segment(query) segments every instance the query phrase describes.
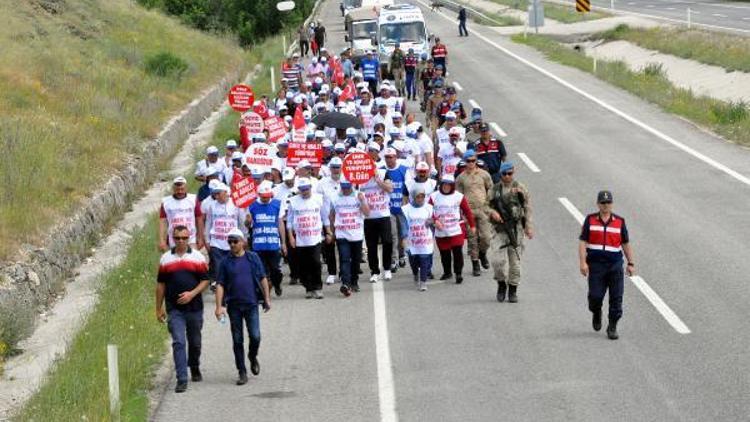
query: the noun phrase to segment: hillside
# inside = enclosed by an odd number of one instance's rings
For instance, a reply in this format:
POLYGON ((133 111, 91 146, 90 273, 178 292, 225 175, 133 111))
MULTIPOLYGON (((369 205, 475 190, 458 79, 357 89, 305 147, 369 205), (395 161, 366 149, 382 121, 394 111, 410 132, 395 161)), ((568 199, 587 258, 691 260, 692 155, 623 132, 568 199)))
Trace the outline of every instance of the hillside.
POLYGON ((53 224, 71 211, 116 170, 127 154, 137 152, 142 144, 155 136, 165 121, 229 71, 245 64, 247 56, 233 39, 216 37, 187 27, 157 11, 149 11, 128 0, 25 0, 0 0, 0 116, 0 260, 11 258, 23 243, 36 244, 53 224))

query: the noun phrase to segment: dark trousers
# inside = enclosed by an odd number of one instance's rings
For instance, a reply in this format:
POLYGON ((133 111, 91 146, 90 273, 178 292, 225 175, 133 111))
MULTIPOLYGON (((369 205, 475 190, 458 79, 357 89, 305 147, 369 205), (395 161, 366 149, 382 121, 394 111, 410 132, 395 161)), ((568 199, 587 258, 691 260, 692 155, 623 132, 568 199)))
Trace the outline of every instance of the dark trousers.
POLYGON ((432 259, 432 254, 421 254, 415 255, 409 254, 409 261, 413 276, 414 275, 419 276, 419 281, 425 282, 427 279, 431 269, 432 259))
POLYGON ((461 275, 464 263, 462 248, 462 246, 457 246, 451 249, 440 250, 441 261, 443 268, 444 274, 451 274, 451 254, 452 258, 453 267, 456 275, 461 275))
POLYGON ((300 277, 298 267, 299 269, 298 259, 298 255, 297 248, 293 248, 288 246, 287 251, 287 260, 289 267, 289 275, 291 279, 299 279, 300 277))
POLYGON ((386 216, 381 218, 365 219, 364 224, 364 233, 367 250, 367 259, 371 275, 380 274, 380 269, 377 252, 378 252, 378 242, 383 243, 382 252, 383 268, 389 271, 392 263, 392 252, 393 248, 390 217, 386 216))
POLYGON ((306 40, 301 40, 299 41, 300 55, 303 56, 303 57, 307 55, 309 51, 309 42, 306 40))
POLYGON ((303 285, 308 292, 318 290, 322 290, 321 271, 321 245, 319 244, 313 246, 299 247, 296 248, 296 258, 298 266, 298 274, 303 285))
POLYGON ((460 20, 459 23, 459 35, 462 36, 468 36, 468 32, 466 28, 466 21, 464 20, 460 20))
POLYGON ((616 262, 587 262, 589 267, 588 285, 589 289, 588 298, 589 308, 593 313, 601 310, 605 293, 609 290, 609 319, 618 320, 622 317, 622 305, 624 290, 624 279, 623 262, 620 260, 616 262))
POLYGON ((440 65, 442 65, 443 69, 443 75, 447 74, 446 58, 434 58, 433 61, 435 66, 440 65))
POLYGON ((283 277, 280 264, 281 258, 281 250, 265 250, 261 251, 255 251, 263 263, 272 285, 276 287, 280 286, 283 277))
POLYGON ((229 256, 231 250, 223 250, 219 248, 213 247, 209 247, 209 276, 210 280, 216 280, 216 278, 220 264, 229 256))
POLYGON ((377 88, 378 82, 377 80, 366 80, 367 84, 368 82, 370 92, 372 93, 376 93, 378 92, 377 88))
POLYGON ((259 315, 259 305, 240 304, 234 305, 230 304, 227 309, 231 330, 236 368, 240 374, 246 374, 247 372, 245 363, 243 325, 243 321, 247 328, 249 339, 250 337, 248 358, 253 359, 257 357, 261 339, 259 315))
POLYGON ((329 244, 323 242, 322 249, 322 253, 324 262, 326 263, 328 275, 337 275, 336 249, 336 241, 329 244))
POLYGON ((345 239, 337 239, 336 242, 340 264, 340 279, 343 285, 350 287, 358 286, 359 268, 362 255, 362 241, 349 241, 345 239))
POLYGON ((407 71, 406 74, 405 81, 407 96, 409 98, 416 98, 416 86, 415 73, 407 71))
POLYGON ((203 314, 202 310, 196 311, 184 311, 173 309, 168 312, 168 327, 172 340, 172 344, 173 358, 178 382, 187 382, 188 378, 188 367, 193 368, 198 368, 200 363, 201 347, 201 331, 203 324, 203 314))

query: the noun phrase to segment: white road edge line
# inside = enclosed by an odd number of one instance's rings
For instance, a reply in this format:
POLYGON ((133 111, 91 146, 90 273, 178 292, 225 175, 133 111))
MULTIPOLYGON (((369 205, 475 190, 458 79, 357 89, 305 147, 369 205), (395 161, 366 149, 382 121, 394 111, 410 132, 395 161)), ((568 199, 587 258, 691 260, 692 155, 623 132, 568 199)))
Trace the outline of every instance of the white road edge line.
MULTIPOLYGON (((750 186, 750 178, 742 174, 682 143, 643 122, 585 91, 545 69, 503 47, 474 30, 475 36, 509 56, 557 82, 563 86, 575 92, 616 115, 680 149, 698 159, 743 183, 750 186)), ((437 12, 445 19, 451 22, 454 20, 446 15, 442 12, 437 12)), ((431 7, 421 0, 416 1, 427 7, 431 7)))
POLYGON ((692 332, 690 330, 682 321, 662 299, 646 282, 643 278, 637 275, 630 277, 630 278, 633 283, 672 327, 676 331, 681 334, 688 334, 692 332))
POLYGON ((495 132, 501 137, 504 138, 508 136, 506 132, 496 123, 495 122, 491 122, 490 125, 495 132))
POLYGON ((539 173, 541 171, 537 165, 524 153, 520 152, 522 153, 517 153, 517 154, 530 170, 535 173, 539 173))
POLYGON ((380 414, 380 418, 381 422, 398 422, 398 416, 396 412, 395 390, 393 378, 391 355, 390 351, 383 283, 376 283, 372 285, 373 287, 373 296, 374 318, 376 351, 378 382, 378 390, 380 414))
POLYGON ((729 17, 727 15, 715 13, 716 14, 712 14, 712 16, 721 18, 725 18, 729 17))
POLYGON ((478 103, 474 100, 473 99, 469 99, 469 104, 474 108, 481 108, 478 103))
POLYGON ((457 91, 463 91, 463 87, 456 81, 455 82, 454 80, 453 85, 457 91))
MULTIPOLYGON (((642 277, 636 275, 629 277, 633 283, 672 327, 676 331, 680 334, 688 334, 692 332, 661 298, 646 282, 642 277)), ((579 224, 583 224, 584 216, 566 197, 559 197, 558 200, 563 206, 576 220, 579 224)))

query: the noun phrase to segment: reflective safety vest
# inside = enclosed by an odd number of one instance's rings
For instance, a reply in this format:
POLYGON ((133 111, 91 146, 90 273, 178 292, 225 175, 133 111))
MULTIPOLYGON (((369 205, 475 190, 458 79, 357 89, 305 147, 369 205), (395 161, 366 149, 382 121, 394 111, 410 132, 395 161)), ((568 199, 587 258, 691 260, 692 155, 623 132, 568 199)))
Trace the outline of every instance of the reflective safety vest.
POLYGON ((589 235, 586 244, 587 249, 618 253, 622 250, 622 240, 621 231, 623 227, 623 220, 613 214, 608 224, 603 225, 597 213, 588 217, 589 229, 589 235))
POLYGON ((446 57, 447 55, 447 51, 446 47, 442 44, 437 44, 439 45, 435 45, 432 49, 432 55, 433 59, 441 59, 446 57))
POLYGON ((411 56, 407 55, 404 60, 404 65, 407 73, 412 73, 416 71, 416 68, 418 64, 418 61, 416 56, 412 55, 411 56))

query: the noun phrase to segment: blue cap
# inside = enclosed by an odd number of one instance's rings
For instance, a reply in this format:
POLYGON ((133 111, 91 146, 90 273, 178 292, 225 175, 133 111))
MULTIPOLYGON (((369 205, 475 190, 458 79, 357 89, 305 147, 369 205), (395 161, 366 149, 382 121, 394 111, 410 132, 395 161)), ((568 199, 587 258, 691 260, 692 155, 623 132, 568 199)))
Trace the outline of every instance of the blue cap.
POLYGON ((514 166, 512 162, 503 162, 500 167, 500 172, 502 173, 510 171, 514 169, 514 166))
POLYGON ((467 150, 463 155, 463 159, 466 160, 470 158, 474 158, 476 155, 475 151, 470 149, 471 150, 467 150))

